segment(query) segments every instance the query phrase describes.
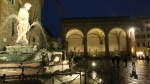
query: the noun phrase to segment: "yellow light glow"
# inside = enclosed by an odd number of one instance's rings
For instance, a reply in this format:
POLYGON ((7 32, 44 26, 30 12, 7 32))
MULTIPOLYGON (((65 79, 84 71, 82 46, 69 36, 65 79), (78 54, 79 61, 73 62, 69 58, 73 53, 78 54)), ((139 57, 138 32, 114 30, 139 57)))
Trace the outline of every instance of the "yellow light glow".
POLYGON ((137 51, 137 56, 140 56, 144 54, 142 53, 144 52, 140 51, 138 53, 137 51))
POLYGON ((94 62, 93 61, 92 66, 96 66, 96 63, 94 62))
POLYGON ((130 30, 130 32, 134 32, 134 27, 131 27, 130 30))

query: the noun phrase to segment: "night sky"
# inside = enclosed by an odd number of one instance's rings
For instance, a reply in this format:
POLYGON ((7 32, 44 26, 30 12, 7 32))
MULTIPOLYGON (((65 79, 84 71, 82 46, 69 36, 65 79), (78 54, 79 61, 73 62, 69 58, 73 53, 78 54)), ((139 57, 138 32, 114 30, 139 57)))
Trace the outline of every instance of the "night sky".
POLYGON ((46 26, 51 33, 56 37, 60 37, 61 33, 61 26, 60 19, 63 18, 67 18, 84 17, 91 17, 116 16, 145 16, 146 15, 150 16, 150 0, 58 0, 61 4, 61 5, 55 1, 58 1, 56 0, 44 0, 44 6, 42 10, 42 24, 46 26))

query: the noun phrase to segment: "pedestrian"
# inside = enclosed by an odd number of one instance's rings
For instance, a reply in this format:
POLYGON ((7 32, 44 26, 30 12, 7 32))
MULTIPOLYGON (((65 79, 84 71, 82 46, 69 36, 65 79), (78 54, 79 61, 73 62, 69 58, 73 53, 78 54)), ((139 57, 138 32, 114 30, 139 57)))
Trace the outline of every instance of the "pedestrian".
POLYGON ((145 56, 148 64, 149 64, 149 56, 145 56))
POLYGON ((112 57, 112 62, 114 66, 115 63, 115 57, 112 57))
POLYGON ((120 57, 117 56, 117 65, 119 68, 120 57))
POLYGON ((128 59, 127 57, 124 57, 125 66, 127 67, 127 63, 128 59))
POLYGON ((133 56, 131 57, 132 63, 132 67, 134 68, 135 67, 135 63, 136 59, 135 56, 133 56))

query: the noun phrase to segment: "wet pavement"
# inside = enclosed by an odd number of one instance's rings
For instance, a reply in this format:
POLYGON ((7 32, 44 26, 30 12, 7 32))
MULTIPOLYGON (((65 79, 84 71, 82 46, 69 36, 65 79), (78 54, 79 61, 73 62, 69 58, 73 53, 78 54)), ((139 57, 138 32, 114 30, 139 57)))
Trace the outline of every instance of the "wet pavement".
MULTIPOLYGON (((84 72, 86 70, 87 74, 86 72, 87 77, 86 75, 87 80, 83 79, 81 84, 84 84, 86 80, 86 84, 96 84, 100 83, 107 84, 150 84, 150 64, 145 60, 137 60, 135 63, 136 66, 134 67, 132 67, 132 63, 130 59, 128 62, 126 67, 126 65, 124 61, 122 60, 119 61, 119 66, 116 61, 114 65, 113 66, 112 60, 100 60, 100 62, 97 58, 97 60, 93 61, 95 60, 91 60, 87 62, 86 63, 83 59, 83 61, 78 63, 82 63, 80 64, 73 67, 72 66, 72 70, 77 71, 81 70, 82 71, 84 72), (93 72, 97 74, 93 77, 93 72), (92 63, 95 63, 95 66, 92 66, 92 63), (90 79, 93 82, 89 82, 90 79)), ((86 76, 82 77, 82 78, 86 78, 84 77, 86 76)))

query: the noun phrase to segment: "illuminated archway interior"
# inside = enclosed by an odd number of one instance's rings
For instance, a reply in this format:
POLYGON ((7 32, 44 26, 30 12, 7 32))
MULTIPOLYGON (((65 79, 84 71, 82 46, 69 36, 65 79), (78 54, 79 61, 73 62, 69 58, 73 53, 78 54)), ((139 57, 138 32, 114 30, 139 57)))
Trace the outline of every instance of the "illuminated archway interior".
POLYGON ((108 35, 109 39, 109 47, 110 55, 116 55, 120 54, 121 55, 125 55, 127 49, 126 40, 126 33, 120 28, 113 28, 109 33, 108 35))
POLYGON ((84 50, 83 43, 83 37, 84 37, 82 32, 79 30, 74 28, 74 29, 69 30, 67 34, 66 35, 66 40, 68 44, 68 54, 71 54, 74 50, 76 52, 76 56, 80 56, 83 55, 84 50))
POLYGON ((104 38, 105 36, 103 31, 98 28, 92 28, 87 34, 87 49, 89 56, 103 56, 105 52, 105 43, 104 38))

